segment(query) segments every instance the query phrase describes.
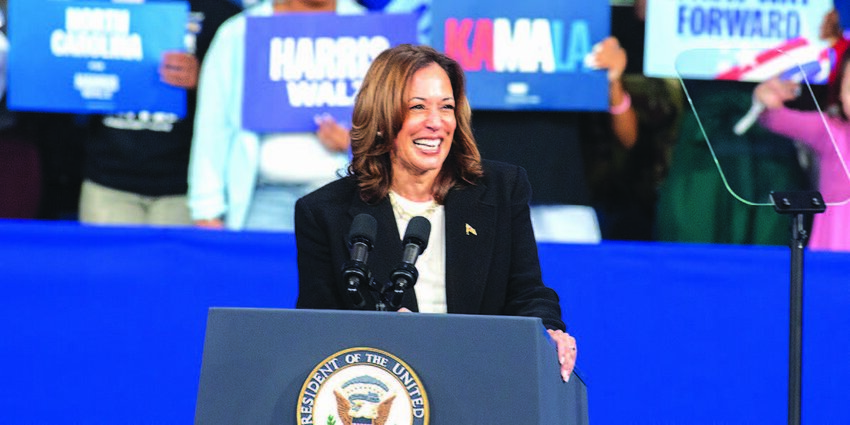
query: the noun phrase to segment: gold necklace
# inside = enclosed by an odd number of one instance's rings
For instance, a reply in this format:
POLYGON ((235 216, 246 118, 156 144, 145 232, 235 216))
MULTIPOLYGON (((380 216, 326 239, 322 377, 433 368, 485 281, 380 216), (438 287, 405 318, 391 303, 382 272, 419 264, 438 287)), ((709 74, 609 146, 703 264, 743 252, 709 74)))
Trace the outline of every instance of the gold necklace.
POLYGON ((406 221, 408 221, 416 216, 423 216, 431 221, 434 214, 439 206, 439 204, 434 200, 427 202, 417 202, 408 200, 402 197, 393 191, 389 191, 389 196, 390 202, 394 212, 399 219, 406 221), (408 203, 418 206, 422 206, 422 208, 417 211, 412 211, 403 205, 398 198, 402 199, 408 203))

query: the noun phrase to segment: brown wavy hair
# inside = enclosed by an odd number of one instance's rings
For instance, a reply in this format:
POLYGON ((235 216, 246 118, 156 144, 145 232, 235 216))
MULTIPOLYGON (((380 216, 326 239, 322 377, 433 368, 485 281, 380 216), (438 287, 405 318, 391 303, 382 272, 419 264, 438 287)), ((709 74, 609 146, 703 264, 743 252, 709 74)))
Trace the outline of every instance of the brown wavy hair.
POLYGON ((387 196, 391 186, 393 176, 390 155, 395 139, 402 126, 407 114, 406 87, 416 72, 435 62, 448 74, 454 96, 456 127, 450 151, 434 184, 433 195, 436 201, 442 204, 451 188, 465 184, 472 185, 483 175, 480 155, 472 133, 471 124, 471 111, 465 91, 465 77, 462 69, 456 61, 430 47, 404 44, 384 51, 373 61, 356 96, 352 120, 351 141, 353 158, 348 168, 348 175, 357 178, 361 198, 368 203, 376 203, 387 196))

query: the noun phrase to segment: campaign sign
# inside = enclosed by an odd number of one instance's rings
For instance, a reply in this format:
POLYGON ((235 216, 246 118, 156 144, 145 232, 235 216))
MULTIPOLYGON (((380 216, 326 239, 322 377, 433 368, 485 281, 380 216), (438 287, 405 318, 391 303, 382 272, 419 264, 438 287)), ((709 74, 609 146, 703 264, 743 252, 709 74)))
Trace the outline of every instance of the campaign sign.
POLYGON ((400 44, 416 42, 416 19, 410 14, 391 15, 377 14, 346 16, 331 14, 286 14, 272 16, 247 18, 244 91, 242 110, 242 127, 258 132, 316 131, 315 117, 326 112, 343 126, 349 126, 356 94, 371 63, 383 50, 400 44))
POLYGON ((585 67, 584 60, 595 44, 610 34, 610 7, 607 1, 590 1, 586 2, 535 0, 496 0, 484 2, 477 0, 452 0, 432 3, 432 45, 458 61, 466 72, 470 103, 474 108, 508 110, 608 110, 608 84, 606 72, 585 67))
POLYGON ((674 1, 653 1, 647 3, 644 73, 649 76, 748 81, 761 81, 772 76, 783 75, 789 78, 806 79, 814 83, 824 83, 837 60, 834 53, 819 36, 819 29, 824 17, 833 8, 833 0, 678 0, 674 1))
POLYGON ((143 4, 123 4, 100 1, 26 0, 11 3, 9 9, 9 31, 8 108, 15 110, 84 113, 112 113, 151 110, 175 113, 182 117, 186 111, 186 90, 168 85, 160 81, 158 70, 162 54, 170 50, 183 50, 189 9, 187 2, 151 2, 143 4))

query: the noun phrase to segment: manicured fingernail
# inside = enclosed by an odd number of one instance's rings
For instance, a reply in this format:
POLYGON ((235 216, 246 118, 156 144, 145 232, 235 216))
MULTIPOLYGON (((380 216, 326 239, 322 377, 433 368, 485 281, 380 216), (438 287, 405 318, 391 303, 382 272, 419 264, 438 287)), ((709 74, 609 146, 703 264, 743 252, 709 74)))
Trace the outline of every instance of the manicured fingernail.
POLYGON ((571 375, 565 372, 562 372, 562 378, 564 382, 569 382, 570 376, 571 375))

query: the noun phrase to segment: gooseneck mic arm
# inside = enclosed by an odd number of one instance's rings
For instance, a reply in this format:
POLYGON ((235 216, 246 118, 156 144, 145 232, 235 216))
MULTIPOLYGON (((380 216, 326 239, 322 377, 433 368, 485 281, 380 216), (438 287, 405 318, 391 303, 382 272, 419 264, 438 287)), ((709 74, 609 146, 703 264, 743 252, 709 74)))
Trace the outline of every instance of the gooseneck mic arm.
POLYGON ((412 289, 418 279, 418 271, 415 266, 417 260, 427 247, 431 230, 431 223, 424 217, 418 216, 412 218, 408 224, 403 240, 404 252, 403 250, 402 260, 391 273, 390 280, 390 284, 392 289, 387 300, 387 304, 393 309, 398 309, 401 305, 405 290, 412 289))
POLYGON ((370 286, 372 279, 371 273, 367 265, 368 255, 373 247, 373 242, 376 238, 377 228, 377 221, 369 214, 359 214, 354 219, 351 226, 348 239, 350 254, 350 260, 344 263, 342 270, 343 279, 346 284, 346 289, 355 308, 363 308, 367 304, 361 288, 370 286))

